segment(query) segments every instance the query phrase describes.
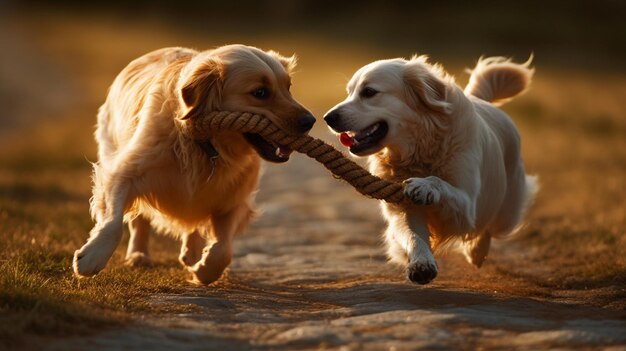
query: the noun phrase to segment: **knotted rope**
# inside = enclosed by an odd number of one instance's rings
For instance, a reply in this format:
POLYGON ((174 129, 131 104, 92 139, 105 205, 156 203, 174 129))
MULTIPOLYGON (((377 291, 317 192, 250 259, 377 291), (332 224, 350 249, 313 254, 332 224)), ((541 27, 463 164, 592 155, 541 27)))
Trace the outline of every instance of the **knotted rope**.
POLYGON ((371 174, 332 146, 320 140, 307 135, 294 136, 286 133, 273 124, 270 120, 261 115, 243 112, 235 112, 221 111, 219 112, 212 112, 207 115, 186 120, 180 122, 181 131, 188 137, 195 140, 209 140, 210 132, 224 129, 244 133, 255 133, 260 135, 264 138, 291 149, 305 154, 321 163, 336 177, 346 181, 362 194, 371 198, 383 200, 390 203, 401 203, 404 199, 403 184, 387 181, 371 174))

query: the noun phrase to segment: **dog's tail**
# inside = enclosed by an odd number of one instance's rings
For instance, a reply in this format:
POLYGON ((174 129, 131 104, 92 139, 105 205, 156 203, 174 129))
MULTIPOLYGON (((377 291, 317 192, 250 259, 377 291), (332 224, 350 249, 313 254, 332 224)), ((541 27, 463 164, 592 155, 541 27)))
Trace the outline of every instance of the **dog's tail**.
POLYGON ((471 75, 468 84, 465 89, 465 94, 469 96, 474 96, 485 101, 500 105, 506 102, 516 96, 526 91, 529 85, 535 69, 530 67, 533 57, 532 53, 530 57, 524 64, 518 64, 505 57, 494 57, 480 58, 475 68, 469 72, 471 75))

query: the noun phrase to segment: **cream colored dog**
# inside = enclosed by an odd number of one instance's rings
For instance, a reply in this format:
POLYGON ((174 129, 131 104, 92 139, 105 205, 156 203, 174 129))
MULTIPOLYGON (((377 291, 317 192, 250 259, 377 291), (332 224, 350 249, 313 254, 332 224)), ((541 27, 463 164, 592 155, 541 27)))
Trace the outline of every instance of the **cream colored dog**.
POLYGON ((342 143, 350 148, 351 153, 358 156, 369 156, 370 171, 384 179, 406 182, 405 194, 414 203, 401 205, 382 203, 382 212, 388 223, 385 238, 391 260, 407 266, 408 279, 424 285, 436 277, 438 269, 432 251, 455 238, 460 238, 468 262, 480 267, 488 254, 491 237, 505 237, 517 229, 537 188, 535 177, 526 176, 520 153, 520 138, 513 122, 504 112, 494 106, 522 93, 529 85, 533 72, 529 67, 530 61, 521 65, 499 57, 480 59, 464 92, 440 66, 429 64, 423 55, 409 60, 397 59, 377 61, 363 67, 355 73, 348 85, 348 98, 326 113, 325 120, 334 131, 341 134, 342 143))
POLYGON ((129 223, 131 237, 126 258, 129 265, 149 264, 148 239, 150 227, 183 238, 180 260, 192 273, 196 282, 207 284, 218 279, 231 260, 233 236, 245 228, 253 213, 251 206, 252 196, 257 188, 260 169, 260 157, 273 162, 286 162, 292 150, 267 141, 258 135, 219 131, 206 143, 198 143, 183 137, 178 127, 181 120, 191 119, 214 110, 247 111, 265 115, 284 130, 297 134, 306 133, 316 120, 306 109, 293 99, 290 93, 290 72, 295 64, 294 59, 242 45, 232 45, 202 52, 181 48, 166 48, 145 55, 130 63, 114 81, 106 101, 99 111, 96 138, 99 148, 99 161, 94 166, 94 182, 91 212, 96 223, 86 244, 75 253, 73 265, 75 273, 80 276, 92 276, 103 269, 121 240, 124 219, 129 223))

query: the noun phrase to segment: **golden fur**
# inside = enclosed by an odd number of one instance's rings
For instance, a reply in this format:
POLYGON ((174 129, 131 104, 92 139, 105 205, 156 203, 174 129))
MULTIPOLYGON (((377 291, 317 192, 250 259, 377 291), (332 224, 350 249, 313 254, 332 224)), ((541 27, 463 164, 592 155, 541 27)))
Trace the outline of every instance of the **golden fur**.
POLYGON ((166 48, 149 53, 131 62, 115 79, 106 101, 99 110, 96 137, 99 146, 98 161, 94 166, 94 182, 91 212, 96 223, 88 241, 74 256, 74 270, 78 276, 92 276, 104 267, 120 241, 123 221, 129 222, 131 237, 126 261, 132 265, 149 264, 148 241, 150 227, 183 239, 180 261, 194 274, 195 281, 207 284, 218 279, 231 260, 233 236, 245 228, 253 214, 251 201, 258 184, 260 169, 260 158, 254 147, 239 133, 221 131, 213 134, 210 141, 220 155, 214 161, 193 141, 184 137, 177 127, 181 120, 193 118, 214 110, 246 111, 263 114, 285 130, 297 133, 309 131, 312 117, 290 94, 290 74, 296 59, 242 45, 231 45, 201 52, 184 48, 166 48), (261 98, 253 94, 259 89, 264 89, 268 94, 261 98), (306 119, 302 130, 302 115, 306 119))
POLYGON ((382 203, 382 212, 389 225, 385 235, 390 260, 407 265, 409 280, 424 284, 435 278, 438 269, 431 251, 454 239, 462 239, 464 253, 471 263, 480 267, 488 253, 491 236, 503 237, 513 232, 519 227, 524 213, 536 190, 535 177, 526 176, 520 154, 520 138, 512 119, 493 105, 510 99, 526 90, 533 73, 528 63, 519 65, 503 58, 486 58, 479 61, 464 92, 440 66, 430 64, 424 55, 409 60, 397 59, 377 61, 365 66, 355 73, 348 85, 348 98, 327 113, 325 119, 333 131, 350 133, 358 141, 359 134, 364 142, 351 150, 358 156, 369 156, 370 171, 382 178, 394 181, 406 181, 405 193, 414 203, 398 205, 382 203), (367 139, 377 131, 377 138, 367 139))

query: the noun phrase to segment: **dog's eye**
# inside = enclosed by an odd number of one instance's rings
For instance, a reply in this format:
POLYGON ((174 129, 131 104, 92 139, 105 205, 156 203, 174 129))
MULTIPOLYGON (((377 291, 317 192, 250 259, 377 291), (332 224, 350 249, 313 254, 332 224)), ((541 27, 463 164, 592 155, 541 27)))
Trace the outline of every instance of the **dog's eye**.
POLYGON ((251 93, 255 98, 263 100, 269 98, 270 93, 268 89, 264 87, 260 88, 255 90, 251 93))
POLYGON ((370 98, 374 96, 378 93, 378 91, 374 89, 369 87, 365 87, 360 93, 361 97, 368 98, 370 98))

